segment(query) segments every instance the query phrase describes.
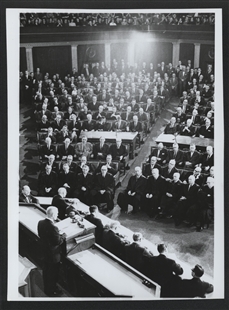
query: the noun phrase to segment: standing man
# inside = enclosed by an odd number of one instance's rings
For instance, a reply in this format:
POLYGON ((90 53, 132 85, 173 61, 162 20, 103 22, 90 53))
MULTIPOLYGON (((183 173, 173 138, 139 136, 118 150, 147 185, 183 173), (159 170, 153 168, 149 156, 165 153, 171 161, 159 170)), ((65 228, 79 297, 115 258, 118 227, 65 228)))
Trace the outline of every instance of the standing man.
POLYGON ((46 212, 47 216, 46 219, 39 221, 38 226, 38 234, 41 239, 42 244, 43 248, 44 258, 43 274, 44 290, 45 294, 50 297, 56 297, 61 295, 61 291, 57 287, 58 277, 59 273, 59 269, 61 258, 61 245, 64 241, 66 236, 65 234, 60 235, 58 228, 54 225, 54 221, 58 218, 58 211, 57 207, 49 206, 46 212))
POLYGON ((135 167, 135 175, 131 176, 129 180, 128 185, 124 193, 120 192, 117 200, 118 204, 121 208, 123 211, 127 212, 128 208, 128 204, 132 205, 133 209, 132 214, 137 213, 141 208, 142 200, 144 193, 146 185, 146 180, 145 176, 142 175, 142 170, 139 166, 135 167))

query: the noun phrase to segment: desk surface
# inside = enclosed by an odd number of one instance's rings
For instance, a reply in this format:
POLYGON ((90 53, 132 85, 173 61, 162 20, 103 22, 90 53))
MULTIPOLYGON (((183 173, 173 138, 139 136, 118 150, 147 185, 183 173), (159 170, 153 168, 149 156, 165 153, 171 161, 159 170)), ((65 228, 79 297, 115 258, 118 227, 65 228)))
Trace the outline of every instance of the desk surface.
POLYGON ((119 264, 105 254, 100 251, 96 249, 90 249, 85 251, 68 256, 69 259, 89 276, 106 288, 116 296, 124 296, 132 297, 140 299, 152 299, 154 295, 154 289, 151 289, 142 284, 142 280, 124 267, 119 264), (107 272, 103 272, 104 269, 107 272))
POLYGON ((191 138, 193 137, 177 135, 175 140, 175 136, 170 134, 166 134, 162 133, 156 138, 155 142, 158 143, 160 142, 165 143, 172 144, 176 142, 179 144, 189 145, 192 143, 193 143, 197 146, 205 147, 209 146, 209 145, 214 147, 214 139, 202 138, 197 137, 191 138))
POLYGON ((116 138, 120 138, 123 140, 127 140, 132 141, 137 137, 138 133, 139 132, 121 132, 103 131, 81 131, 81 133, 80 137, 82 137, 84 135, 89 139, 100 139, 100 137, 104 137, 107 140, 116 140, 116 138))
MULTIPOLYGON (((19 222, 22 224, 33 233, 38 236, 37 228, 38 224, 39 221, 45 219, 47 215, 40 210, 35 207, 31 206, 19 206, 19 222)), ((84 219, 83 221, 84 227, 85 228, 80 228, 77 223, 72 223, 72 221, 70 218, 68 218, 54 224, 63 232, 66 233, 66 241, 67 241, 72 238, 79 236, 83 234, 87 234, 87 230, 88 231, 95 228, 95 225, 84 219)), ((39 200, 42 200, 41 197, 39 197, 39 200)), ((78 217, 80 220, 80 216, 75 216, 78 217)), ((53 198, 49 198, 50 200, 53 198)))

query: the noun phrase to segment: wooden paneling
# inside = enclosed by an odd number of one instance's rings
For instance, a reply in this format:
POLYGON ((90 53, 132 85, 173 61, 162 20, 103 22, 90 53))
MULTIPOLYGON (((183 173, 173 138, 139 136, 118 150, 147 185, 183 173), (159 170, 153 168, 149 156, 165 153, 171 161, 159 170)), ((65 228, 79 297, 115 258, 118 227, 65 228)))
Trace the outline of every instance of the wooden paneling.
POLYGON ((158 63, 160 63, 163 61, 167 64, 172 61, 172 43, 151 42, 147 42, 143 44, 135 44, 135 62, 139 63, 141 65, 144 60, 148 65, 151 61, 153 63, 155 68, 157 67, 158 63))
POLYGON ((91 64, 98 62, 106 61, 105 60, 105 49, 104 44, 89 44, 87 45, 78 45, 77 49, 78 65, 79 71, 80 73, 82 69, 84 64, 86 63, 91 64))
POLYGON ((44 74, 47 72, 52 76, 53 74, 58 73, 62 76, 66 75, 67 73, 71 72, 72 68, 71 61, 71 47, 69 46, 59 46, 51 47, 53 46, 50 46, 46 47, 34 47, 33 50, 33 54, 34 72, 38 66, 40 68, 42 73, 44 74))
POLYGON ((180 46, 180 51, 179 60, 183 61, 182 62, 182 64, 187 65, 187 61, 191 59, 192 67, 194 63, 194 44, 190 43, 181 43, 180 46))

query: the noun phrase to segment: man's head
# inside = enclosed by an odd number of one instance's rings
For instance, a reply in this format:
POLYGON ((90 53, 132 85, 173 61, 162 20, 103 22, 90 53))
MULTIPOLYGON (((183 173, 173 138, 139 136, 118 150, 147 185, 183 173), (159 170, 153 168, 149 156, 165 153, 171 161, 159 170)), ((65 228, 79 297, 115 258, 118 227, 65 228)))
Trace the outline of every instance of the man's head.
POLYGON ((65 198, 67 193, 66 189, 64 187, 60 187, 58 190, 58 195, 62 197, 63 198, 65 198))
POLYGON ((31 191, 29 186, 28 185, 24 185, 22 188, 22 192, 25 196, 29 196, 31 191))
POLYGON ((142 171, 141 167, 137 166, 136 168, 135 166, 135 173, 137 177, 140 177, 142 175, 142 171))
POLYGON ((107 170, 107 166, 103 165, 101 168, 101 172, 102 176, 105 176, 107 172, 108 168, 107 170))
POLYGON ((182 112, 182 108, 180 107, 178 107, 177 110, 178 115, 180 115, 182 112))
POLYGON ((191 186, 195 184, 195 179, 194 175, 190 175, 188 178, 188 182, 190 186, 191 184, 191 186))
POLYGON ((90 123, 92 119, 92 114, 90 113, 88 113, 87 115, 87 119, 90 123))
POLYGON ((117 138, 116 141, 117 148, 118 147, 120 147, 122 142, 122 139, 121 138, 117 138))
POLYGON ((69 167, 68 163, 64 163, 63 167, 63 171, 66 173, 69 173, 69 167))
POLYGON ((49 146, 51 145, 51 138, 50 137, 46 137, 45 140, 46 145, 49 146))
POLYGON ((179 172, 175 172, 173 175, 173 181, 176 182, 180 179, 180 173, 179 172))
POLYGON ((51 173, 52 167, 52 166, 47 164, 45 168, 46 173, 49 174, 51 173))
POLYGON ((212 155, 213 153, 213 147, 211 146, 207 146, 206 149, 206 151, 208 155, 212 155))
POLYGON ((96 205, 92 205, 92 207, 91 205, 89 209, 91 214, 97 214, 98 212, 98 207, 96 205))
POLYGON ((100 114, 101 113, 103 112, 103 106, 101 104, 98 109, 100 114))
POLYGON ((142 234, 137 232, 135 233, 134 233, 132 237, 133 237, 134 242, 141 242, 142 240, 142 234))
POLYGON ((67 138, 64 140, 65 147, 68 147, 70 144, 70 140, 71 139, 67 138))
POLYGON ((176 121, 176 118, 175 117, 171 117, 170 122, 171 125, 175 125, 176 121))
POLYGON ((157 150, 162 150, 163 148, 163 143, 160 142, 157 147, 159 149, 157 150))
POLYGON ((157 161, 157 157, 156 156, 152 156, 151 159, 150 163, 151 161, 151 165, 155 165, 157 161))
POLYGON ((46 213, 47 217, 53 220, 56 220, 58 216, 58 210, 57 208, 53 206, 49 206, 46 211, 46 213))
POLYGON ((209 188, 212 188, 214 185, 214 178, 213 177, 209 177, 208 176, 207 181, 206 183, 209 188))
POLYGON ((187 119, 186 123, 187 127, 190 127, 192 123, 192 120, 191 119, 187 119))
POLYGON ((109 165, 112 161, 112 155, 110 154, 109 153, 106 157, 106 161, 109 165))
POLYGON ((214 167, 213 165, 210 169, 210 176, 214 177, 214 167))
POLYGON ((164 244, 158 244, 157 249, 160 254, 166 253, 168 250, 167 251, 167 246, 164 244))
POLYGON ((204 269, 202 268, 203 267, 197 264, 192 270, 191 268, 192 272, 192 276, 196 278, 200 278, 202 277, 204 273, 204 269))
POLYGON ((155 167, 152 171, 152 174, 155 179, 157 179, 159 176, 159 170, 156 168, 155 167))
POLYGON ((131 106, 127 106, 127 113, 130 113, 131 111, 131 106))
POLYGON ((82 164, 86 164, 87 162, 87 158, 84 154, 83 157, 82 155, 80 159, 81 163, 82 164))
POLYGON ((133 117, 133 122, 136 124, 138 121, 138 117, 139 116, 135 115, 133 117))
POLYGON ((82 170, 83 174, 86 175, 87 175, 87 174, 89 171, 89 166, 87 165, 83 165, 82 170))
POLYGON ((202 169, 200 168, 202 167, 195 167, 193 174, 195 177, 201 174, 202 169))
POLYGON ((81 140, 83 144, 86 144, 87 140, 87 137, 86 136, 82 136, 82 139, 81 140))
POLYGON ((54 154, 50 154, 48 158, 49 163, 52 164, 53 164, 53 163, 55 160, 55 155, 54 154))
POLYGON ((171 169, 173 169, 174 168, 176 163, 175 159, 171 159, 168 164, 168 168, 171 169))
POLYGON ((73 160, 73 156, 72 155, 68 155, 67 158, 67 163, 70 164, 71 164, 73 160))
POLYGON ((190 152, 194 152, 196 148, 195 144, 191 144, 190 147, 190 152))

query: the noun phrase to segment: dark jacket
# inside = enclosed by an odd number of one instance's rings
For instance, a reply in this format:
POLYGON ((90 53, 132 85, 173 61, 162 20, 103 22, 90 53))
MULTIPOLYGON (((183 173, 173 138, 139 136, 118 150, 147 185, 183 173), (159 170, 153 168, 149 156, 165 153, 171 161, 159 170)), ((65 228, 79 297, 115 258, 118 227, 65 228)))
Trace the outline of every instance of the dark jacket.
POLYGON ((69 208, 69 204, 66 202, 67 201, 60 196, 61 195, 55 195, 52 200, 52 206, 54 206, 58 208, 59 213, 58 218, 62 220, 63 219, 65 218, 66 210, 68 206, 69 208))
POLYGON ((213 292, 214 287, 213 286, 213 285, 203 281, 201 279, 197 278, 193 278, 191 279, 185 279, 181 281, 180 285, 180 289, 178 295, 179 297, 190 298, 199 297, 204 298, 206 297, 205 294, 213 292))
POLYGON ((98 191, 97 192, 101 190, 105 190, 108 191, 113 194, 114 192, 114 188, 115 184, 114 182, 114 178, 111 174, 107 172, 105 177, 103 177, 101 173, 96 174, 95 179, 95 185, 94 190, 98 191))
POLYGON ((64 241, 64 238, 59 234, 59 230, 49 219, 45 219, 38 222, 38 234, 41 239, 42 244, 43 246, 44 256, 45 260, 52 263, 56 263, 60 262, 61 258, 61 245, 64 241))
POLYGON ((139 195, 142 196, 144 195, 144 193, 146 185, 147 179, 142 174, 137 180, 136 176, 132 176, 130 177, 126 191, 126 192, 131 191, 132 193, 134 192, 139 195))
POLYGON ((90 214, 85 217, 86 221, 87 220, 96 226, 95 231, 95 241, 100 244, 102 244, 103 229, 103 225, 101 220, 93 215, 94 214, 90 214))
POLYGON ((149 256, 148 252, 146 251, 145 247, 142 246, 135 242, 133 242, 133 243, 125 245, 124 250, 124 260, 131 266, 141 272, 143 271, 144 267, 144 256, 149 256))
POLYGON ((116 144, 112 144, 110 147, 109 152, 112 156, 112 159, 115 160, 119 160, 120 156, 124 156, 123 157, 127 156, 127 151, 125 145, 121 144, 120 148, 118 149, 116 144))
POLYGON ((33 196, 32 195, 24 196, 24 195, 22 192, 19 196, 19 202, 30 203, 39 203, 39 200, 33 196))

